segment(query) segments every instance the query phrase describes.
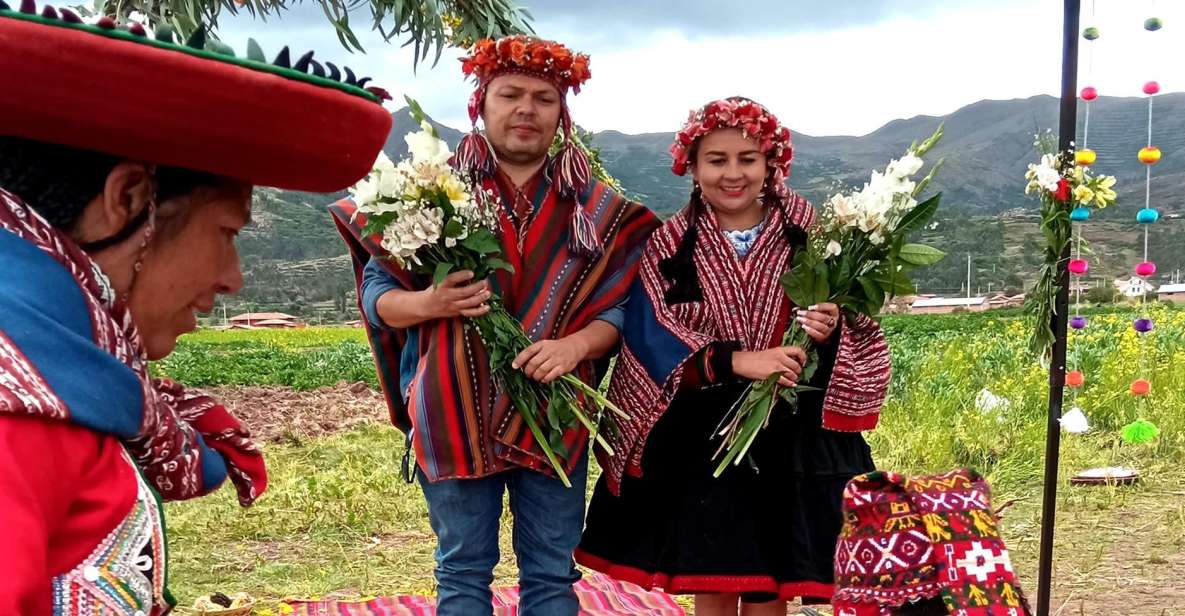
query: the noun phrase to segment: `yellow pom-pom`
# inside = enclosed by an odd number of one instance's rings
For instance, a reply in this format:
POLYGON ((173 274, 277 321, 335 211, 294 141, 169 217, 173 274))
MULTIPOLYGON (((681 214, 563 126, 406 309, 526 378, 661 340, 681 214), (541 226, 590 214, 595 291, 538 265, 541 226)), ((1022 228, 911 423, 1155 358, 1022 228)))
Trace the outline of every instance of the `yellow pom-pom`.
POLYGON ((1153 146, 1149 146, 1141 149, 1138 154, 1139 161, 1147 165, 1152 165, 1160 161, 1162 155, 1159 148, 1153 146))

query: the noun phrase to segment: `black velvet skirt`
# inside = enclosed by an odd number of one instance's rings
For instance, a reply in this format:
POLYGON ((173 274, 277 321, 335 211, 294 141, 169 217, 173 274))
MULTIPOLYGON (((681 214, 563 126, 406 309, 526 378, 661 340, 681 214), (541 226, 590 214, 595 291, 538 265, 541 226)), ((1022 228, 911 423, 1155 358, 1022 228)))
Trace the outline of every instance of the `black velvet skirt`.
MULTIPOLYGON (((821 428, 823 392, 801 392, 797 412, 783 402, 775 408, 769 425, 756 439, 746 460, 714 479, 716 437, 722 419, 745 389, 740 383, 680 393, 650 434, 642 460, 642 478, 625 477, 618 497, 610 493, 603 477, 595 488, 577 558, 580 564, 623 580, 672 593, 739 593, 749 602, 802 598, 807 602, 828 602, 833 592, 833 558, 842 522, 842 492, 850 478, 874 469, 869 447, 859 433, 835 432, 821 428)), ((830 373, 829 366, 820 366, 820 373, 830 373)))

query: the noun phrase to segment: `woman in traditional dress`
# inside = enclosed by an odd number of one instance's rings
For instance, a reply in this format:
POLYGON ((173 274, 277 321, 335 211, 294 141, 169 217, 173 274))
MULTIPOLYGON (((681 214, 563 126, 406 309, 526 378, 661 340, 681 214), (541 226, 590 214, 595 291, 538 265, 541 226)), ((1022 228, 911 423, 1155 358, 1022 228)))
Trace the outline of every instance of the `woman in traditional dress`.
POLYGON ((688 205, 652 235, 627 305, 622 348, 609 390, 610 397, 631 416, 613 444, 617 455, 602 460, 605 470, 593 497, 577 560, 583 565, 649 588, 696 595, 696 616, 785 614, 787 599, 827 602, 833 593, 833 556, 842 521, 841 499, 846 481, 874 468, 870 452, 859 431, 874 428, 889 379, 889 358, 883 335, 873 320, 841 314, 835 305, 793 307, 777 282, 806 238, 815 215, 810 204, 785 186, 792 155, 790 133, 765 107, 741 97, 716 101, 693 113, 672 147, 675 174, 691 171, 695 181, 688 205), (723 421, 751 382, 780 374, 783 387, 797 385, 806 356, 801 348, 780 346, 790 319, 798 319, 819 348, 819 365, 795 408, 781 401, 743 463, 713 478, 723 421))
POLYGON ((249 219, 252 185, 269 185, 313 191, 341 190, 368 172, 391 124, 376 95, 357 87, 252 60, 227 61, 192 39, 188 45, 146 38, 143 28, 121 29, 108 19, 93 28, 68 11, 36 10, 28 0, 16 12, 0 1, 0 337, 0 614, 27 616, 86 614, 132 616, 166 613, 173 602, 165 586, 165 542, 160 499, 186 499, 209 493, 230 477, 244 506, 267 487, 262 455, 240 423, 211 398, 149 376, 148 362, 171 353, 179 335, 196 327, 196 313, 212 310, 216 295, 237 292, 242 282, 234 236, 249 219))

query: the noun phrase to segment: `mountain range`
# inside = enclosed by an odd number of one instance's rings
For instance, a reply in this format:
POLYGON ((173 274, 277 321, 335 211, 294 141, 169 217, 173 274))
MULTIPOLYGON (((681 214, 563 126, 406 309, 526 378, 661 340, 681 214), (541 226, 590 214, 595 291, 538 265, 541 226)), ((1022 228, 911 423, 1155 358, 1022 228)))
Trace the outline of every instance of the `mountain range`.
MULTIPOLYGON (((1058 100, 1048 95, 1023 99, 979 101, 945 116, 921 116, 893 121, 864 136, 813 136, 793 132, 795 155, 789 184, 817 205, 835 190, 860 187, 872 171, 901 155, 912 141, 926 137, 942 122, 946 136, 929 157, 946 161, 932 188, 944 194, 937 225, 922 238, 953 256, 919 276, 919 290, 937 293, 965 292, 966 254, 972 255, 973 290, 1020 290, 1034 276, 1040 257, 1036 199, 1023 195, 1025 169, 1038 158, 1032 144, 1035 132, 1057 126, 1058 100)), ((243 233, 241 247, 248 280, 239 302, 249 308, 268 307, 307 312, 313 307, 346 314, 352 311, 352 281, 344 249, 323 207, 340 196, 258 189, 253 226, 243 233)), ((1080 108, 1078 140, 1099 154, 1094 170, 1118 176, 1118 205, 1095 215, 1082 231, 1093 251, 1092 274, 1104 279, 1126 275, 1143 257, 1143 234, 1133 218, 1145 199, 1145 167, 1135 159, 1139 149, 1147 144, 1148 101, 1142 98, 1099 97, 1091 105, 1088 135, 1085 108, 1080 108)), ((1156 96, 1152 142, 1165 154, 1152 171, 1150 203, 1162 213, 1162 223, 1149 228, 1149 253, 1167 276, 1185 264, 1185 92, 1156 96)), ((690 180, 671 174, 668 149, 673 133, 626 134, 610 130, 594 133, 590 144, 598 150, 607 170, 620 181, 629 195, 665 217, 684 205, 690 180)), ((395 161, 407 155, 404 135, 419 128, 406 108, 397 111, 384 150, 395 161)), ((432 122, 443 139, 454 147, 463 132, 432 122)))

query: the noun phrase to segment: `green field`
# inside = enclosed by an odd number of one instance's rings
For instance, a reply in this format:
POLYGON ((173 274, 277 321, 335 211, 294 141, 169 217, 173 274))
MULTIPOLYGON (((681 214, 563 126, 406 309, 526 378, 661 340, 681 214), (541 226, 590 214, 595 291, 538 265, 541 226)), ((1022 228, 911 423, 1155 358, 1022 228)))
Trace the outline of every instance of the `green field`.
MULTIPOLYGON (((266 448, 272 482, 268 492, 251 510, 237 508, 229 489, 207 499, 168 506, 173 588, 184 606, 201 593, 243 591, 271 600, 291 596, 323 596, 334 591, 353 596, 432 592, 432 539, 418 487, 404 484, 398 476, 402 437, 377 421, 323 437, 269 443, 266 448)), ((1132 488, 1061 488, 1055 597, 1073 614, 1116 613, 1185 614, 1185 596, 1157 611, 1094 611, 1098 605, 1133 606, 1125 591, 1154 599, 1157 584, 1177 585, 1185 571, 1185 498, 1176 476, 1185 456, 1185 311, 1152 306, 1157 328, 1142 344, 1131 327, 1132 311, 1091 314, 1091 326, 1071 339, 1072 364, 1084 370, 1088 381, 1075 400, 1091 420, 1089 434, 1063 434, 1062 478, 1086 467, 1123 464, 1139 468, 1146 481, 1132 488), (1121 427, 1138 418, 1158 424, 1162 435, 1150 444, 1128 445, 1119 438, 1121 427), (1143 408, 1126 391, 1142 369, 1154 392, 1143 408), (1110 599, 1093 599, 1108 589, 1110 599)), ((1047 373, 1026 352, 1027 323, 1020 316, 974 315, 890 317, 883 322, 893 351, 894 380, 879 428, 868 435, 878 467, 905 472, 941 471, 960 466, 977 467, 993 483, 995 504, 1017 501, 1004 515, 1004 531, 1027 589, 1034 587, 1044 444, 1047 373), (985 388, 1008 401, 1008 408, 984 412, 976 408, 976 395, 985 388)), ((292 331, 200 332, 184 338, 176 353, 155 370, 195 386, 273 385, 310 391, 342 381, 376 383, 362 330, 312 328, 292 331)), ((507 543, 497 574, 503 584, 514 581, 513 556, 507 543)))

